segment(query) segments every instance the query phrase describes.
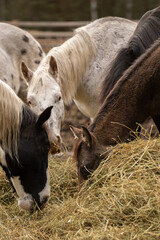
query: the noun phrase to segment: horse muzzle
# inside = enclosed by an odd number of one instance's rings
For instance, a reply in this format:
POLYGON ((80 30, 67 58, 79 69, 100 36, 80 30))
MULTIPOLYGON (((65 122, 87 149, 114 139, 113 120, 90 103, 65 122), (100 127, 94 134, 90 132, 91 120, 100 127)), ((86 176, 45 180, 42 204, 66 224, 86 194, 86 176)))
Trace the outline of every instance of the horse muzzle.
POLYGON ((18 206, 24 210, 29 211, 33 209, 34 203, 33 199, 31 195, 28 195, 23 198, 19 198, 18 201, 18 206))
POLYGON ((43 209, 46 205, 48 201, 49 197, 49 195, 43 198, 44 199, 40 202, 41 201, 35 201, 37 200, 33 199, 31 195, 27 195, 27 196, 23 198, 19 198, 18 201, 18 206, 22 209, 26 211, 33 211, 35 209, 43 209))
POLYGON ((53 142, 54 143, 50 143, 50 153, 53 154, 60 153, 61 151, 61 144, 59 145, 53 142))

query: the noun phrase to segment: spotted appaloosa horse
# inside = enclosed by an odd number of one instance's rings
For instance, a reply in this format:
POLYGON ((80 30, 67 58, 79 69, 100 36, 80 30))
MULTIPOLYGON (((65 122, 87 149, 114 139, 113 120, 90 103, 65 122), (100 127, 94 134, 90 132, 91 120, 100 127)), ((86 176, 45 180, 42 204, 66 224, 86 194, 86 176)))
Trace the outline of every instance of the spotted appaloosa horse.
POLYGON ((155 122, 160 131, 160 93, 159 95, 160 87, 160 39, 158 39, 145 53, 138 58, 135 62, 122 76, 118 81, 105 100, 93 121, 93 123, 87 128, 83 127, 83 130, 72 128, 72 130, 78 138, 75 145, 74 157, 77 163, 79 183, 81 183, 89 177, 91 172, 92 172, 97 168, 104 157, 103 153, 105 152, 110 145, 116 145, 117 141, 126 142, 130 139, 130 131, 135 131, 137 127, 137 123, 143 123, 148 116, 151 116, 155 122))
POLYGON ((37 204, 39 208, 43 207, 46 203, 48 199, 50 194, 50 190, 48 168, 48 154, 50 145, 46 131, 43 125, 44 122, 47 121, 50 116, 51 111, 52 107, 47 108, 37 119, 37 117, 28 106, 24 104, 21 100, 15 93, 7 84, 0 80, 0 107, 1 111, 0 118, 0 164, 5 172, 12 186, 15 190, 19 198, 18 205, 25 210, 31 210, 34 205, 34 200, 37 204))
POLYGON ((0 75, 0 79, 7 83, 15 92, 18 95, 24 100, 26 100, 27 89, 27 85, 23 78, 23 76, 21 70, 21 62, 24 61, 32 70, 36 70, 42 59, 45 55, 40 45, 28 32, 10 24, 4 23, 0 23, 0 75))
POLYGON ((126 45, 137 24, 134 22, 126 19, 115 17, 106 17, 94 21, 87 25, 76 30, 74 36, 58 47, 51 49, 47 55, 43 60, 35 72, 30 71, 23 63, 22 68, 24 76, 29 84, 27 98, 31 108, 38 114, 46 108, 47 106, 54 105, 51 116, 47 123, 50 142, 60 142, 60 129, 61 121, 63 118, 64 113, 63 102, 68 105, 73 99, 77 106, 82 113, 91 118, 93 118, 97 111, 99 106, 99 100, 100 86, 106 75, 107 69, 110 63, 113 59, 119 48, 126 45), (57 126, 57 132, 53 131, 52 125, 57 126))

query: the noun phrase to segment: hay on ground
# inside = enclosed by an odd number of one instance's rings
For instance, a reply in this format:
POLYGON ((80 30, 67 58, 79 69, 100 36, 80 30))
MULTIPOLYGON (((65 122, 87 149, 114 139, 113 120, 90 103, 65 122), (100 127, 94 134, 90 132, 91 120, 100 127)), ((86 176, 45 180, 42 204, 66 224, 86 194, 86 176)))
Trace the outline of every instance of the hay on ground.
POLYGON ((78 191, 76 167, 69 155, 55 156, 49 160, 51 188, 51 196, 48 205, 41 211, 30 214, 20 210, 17 204, 17 199, 4 175, 3 171, 0 171, 0 240, 10 239, 15 240, 28 240, 32 239, 37 240, 61 240, 65 239, 84 240, 95 240, 99 239, 104 240, 131 240, 135 239, 144 240, 160 240, 160 139, 137 140, 127 144, 121 144, 114 148, 110 157, 96 170, 91 178, 85 183, 79 195, 78 191))

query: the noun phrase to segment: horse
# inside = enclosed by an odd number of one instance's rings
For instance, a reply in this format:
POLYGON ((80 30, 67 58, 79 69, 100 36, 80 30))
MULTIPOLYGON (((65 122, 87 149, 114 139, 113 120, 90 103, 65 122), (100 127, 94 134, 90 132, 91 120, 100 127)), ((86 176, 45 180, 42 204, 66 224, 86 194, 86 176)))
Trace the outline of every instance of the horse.
POLYGON ((44 124, 48 119, 50 117, 52 106, 49 107, 38 116, 18 97, 10 86, 1 80, 0 81, 0 107, 1 111, 0 118, 0 164, 6 175, 11 185, 16 192, 19 198, 18 200, 18 204, 22 209, 30 211, 36 208, 40 208, 44 207, 48 200, 50 194, 50 190, 48 168, 48 156, 50 145, 44 124))
POLYGON ((151 46, 151 44, 160 37, 160 6, 156 8, 151 10, 150 10, 143 15, 139 21, 139 22, 132 36, 126 46, 120 49, 117 55, 111 64, 110 68, 106 77, 102 84, 102 88, 100 96, 101 96, 101 102, 102 104, 106 97, 112 89, 115 84, 119 79, 122 75, 125 70, 134 62, 134 60, 138 58, 141 54, 145 52, 145 50, 151 46))
POLYGON ((160 94, 159 96, 160 86, 160 38, 148 49, 128 68, 117 82, 106 98, 93 121, 88 128, 84 127, 81 130, 73 127, 71 128, 74 134, 77 139, 74 146, 74 158, 77 164, 79 185, 81 185, 84 181, 88 179, 92 172, 94 172, 102 161, 108 154, 110 146, 114 146, 118 142, 126 142, 130 141, 130 134, 137 130, 137 123, 143 123, 148 116, 151 116, 155 122, 160 131, 160 123, 159 119, 160 109, 160 94))
MULTIPOLYGON (((150 47, 154 42, 156 40, 160 37, 160 6, 158 7, 148 11, 143 15, 139 21, 137 26, 132 36, 126 46, 125 46, 119 50, 117 55, 110 65, 110 68, 102 84, 100 96, 100 99, 101 105, 105 99, 116 83, 122 75, 125 70, 143 53, 147 50, 146 49, 150 47)), ((153 122, 150 117, 142 124, 148 128, 152 123, 154 127, 154 129, 152 129, 152 135, 154 135, 157 130, 153 122)))
POLYGON ((22 62, 22 70, 24 77, 29 84, 27 96, 28 102, 33 111, 39 114, 42 110, 51 104, 54 104, 51 116, 48 122, 48 133, 50 141, 59 145, 61 144, 60 131, 61 122, 64 116, 64 111, 63 104, 70 104, 72 100, 73 100, 81 112, 88 117, 93 118, 97 111, 99 106, 99 100, 100 86, 103 79, 99 75, 100 72, 107 72, 106 68, 114 57, 119 48, 125 45, 132 34, 137 24, 136 22, 117 17, 107 17, 98 19, 80 28, 76 29, 73 36, 58 47, 53 47, 42 61, 35 72, 32 71, 22 62), (58 127, 56 133, 52 127, 53 124, 58 127))
POLYGON ((26 82, 23 77, 21 70, 21 62, 23 61, 33 70, 35 71, 45 54, 37 40, 28 32, 17 27, 11 24, 3 23, 1 21, 0 26, 0 64, 1 68, 0 69, 0 79, 7 83, 15 92, 20 98, 26 102, 27 90, 27 86, 26 82))

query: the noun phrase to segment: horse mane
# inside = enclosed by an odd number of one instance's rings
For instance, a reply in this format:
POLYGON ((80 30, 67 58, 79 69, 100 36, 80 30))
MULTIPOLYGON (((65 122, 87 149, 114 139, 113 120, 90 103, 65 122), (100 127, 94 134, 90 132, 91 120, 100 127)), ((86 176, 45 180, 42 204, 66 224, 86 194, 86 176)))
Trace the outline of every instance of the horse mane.
MULTIPOLYGON (((120 94, 121 88, 126 81, 129 81, 134 74, 139 70, 139 68, 143 67, 143 65, 150 56, 159 48, 160 48, 160 38, 155 41, 155 43, 150 48, 146 50, 146 52, 141 55, 125 72, 120 79, 119 79, 105 99, 105 100, 101 106, 95 118, 94 119, 93 123, 89 126, 89 130, 93 132, 97 125, 97 123, 99 120, 104 118, 104 115, 105 113, 110 111, 110 107, 111 108, 113 109, 116 104, 116 102, 118 94, 120 94)), ((158 68, 157 71, 158 73, 158 68)), ((131 82, 130 83, 131 85, 131 82)))
POLYGON ((75 96, 77 92, 77 88, 78 88, 88 69, 92 58, 94 57, 95 49, 94 45, 89 35, 86 31, 81 29, 77 29, 74 36, 62 44, 61 46, 53 48, 50 50, 47 56, 51 56, 52 55, 55 59, 57 63, 58 69, 58 76, 57 80, 56 80, 59 85, 60 86, 64 102, 67 104, 69 104, 75 96))
POLYGON ((100 97, 101 104, 103 102, 118 80, 122 75, 125 70, 130 67, 134 60, 138 58, 141 54, 145 52, 145 50, 151 46, 155 40, 159 38, 160 34, 160 6, 156 8, 145 13, 140 20, 135 30, 126 47, 122 48, 118 53, 115 59, 113 60, 108 74, 103 82, 100 97))
POLYGON ((0 144, 3 150, 7 151, 10 155, 15 154, 13 155, 17 156, 17 146, 19 134, 19 131, 22 119, 22 108, 23 102, 21 101, 10 87, 2 81, 0 79, 0 107, 1 111, 0 118, 0 127, 1 125, 0 134, 0 144))

